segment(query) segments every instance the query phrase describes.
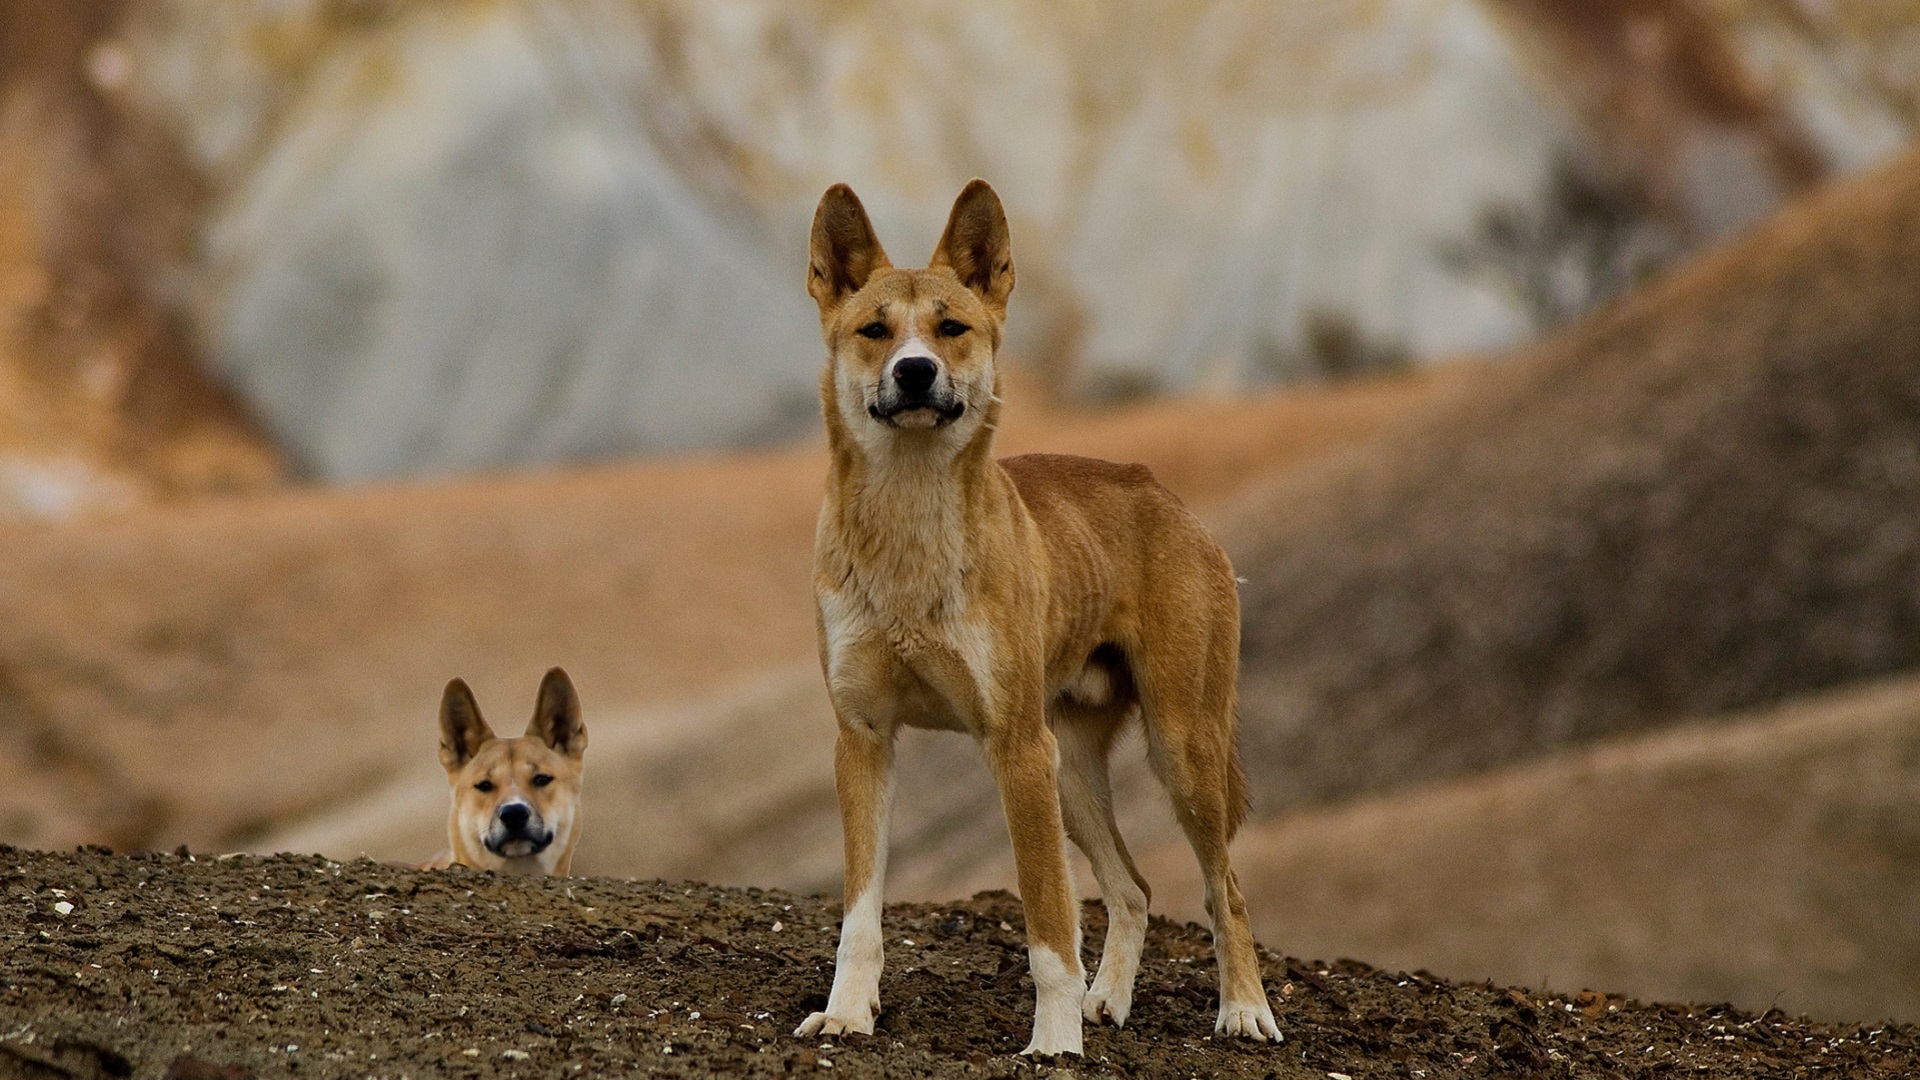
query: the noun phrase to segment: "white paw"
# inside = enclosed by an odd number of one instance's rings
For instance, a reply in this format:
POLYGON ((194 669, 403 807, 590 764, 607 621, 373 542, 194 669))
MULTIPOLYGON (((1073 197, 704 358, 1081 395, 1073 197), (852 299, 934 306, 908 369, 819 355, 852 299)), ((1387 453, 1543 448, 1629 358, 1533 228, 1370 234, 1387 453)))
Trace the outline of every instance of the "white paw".
POLYGON ((1082 1006, 1083 1015, 1086 1021, 1096 1025, 1110 1021, 1115 1027, 1123 1027, 1130 1011, 1131 987, 1111 988, 1103 987, 1097 978, 1095 983, 1083 999, 1082 1006))
POLYGON ((1262 1042, 1269 1041, 1280 1041, 1282 1037, 1268 1002, 1263 999, 1255 1003, 1223 1003, 1219 1013, 1215 1029, 1216 1033, 1236 1037, 1243 1037, 1262 1042))
POLYGON ((800 1024, 794 1033, 797 1037, 834 1036, 851 1033, 865 1035, 873 1035, 877 1005, 855 1015, 845 1015, 828 1012, 815 1012, 800 1024))
POLYGON ((1079 1026, 1074 1024, 1070 1035, 1044 1035, 1037 1027, 1030 1043, 1020 1053, 1026 1056, 1053 1056, 1061 1054, 1081 1055, 1083 1051, 1083 1043, 1079 1026))
POLYGON ((1068 965, 1051 949, 1044 947, 1030 948, 1030 964, 1036 988, 1035 1014, 1031 1040, 1021 1054, 1034 1055, 1081 1054, 1083 1043, 1083 1003, 1087 992, 1083 974, 1077 962, 1068 965))

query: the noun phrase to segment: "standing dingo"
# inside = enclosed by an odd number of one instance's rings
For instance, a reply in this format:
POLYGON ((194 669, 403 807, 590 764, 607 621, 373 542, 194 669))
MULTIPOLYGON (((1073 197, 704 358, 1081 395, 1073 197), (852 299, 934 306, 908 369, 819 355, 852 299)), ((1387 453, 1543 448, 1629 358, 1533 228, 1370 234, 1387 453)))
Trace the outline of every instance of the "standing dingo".
POLYGON ((1000 791, 1015 854, 1037 997, 1029 1054, 1080 1053, 1083 1019, 1125 1023, 1147 928, 1148 889, 1126 850, 1111 812, 1107 757, 1117 734, 1138 715, 1149 753, 1204 873, 1222 984, 1216 1031, 1262 1040, 1278 1037, 1227 849, 1248 802, 1234 742, 1240 611, 1231 564, 1204 528, 1144 467, 1054 455, 992 458, 1002 385, 995 357, 1014 277, 1005 215, 993 189, 977 179, 962 192, 927 269, 899 270, 890 264, 856 195, 843 184, 826 191, 812 225, 809 292, 818 302, 828 357, 821 385, 831 464, 817 532, 814 580, 822 667, 839 728, 834 761, 845 843, 845 912, 829 1004, 799 1025, 798 1035, 873 1032, 882 964, 881 916, 895 731, 903 725, 968 732, 982 744, 1000 791), (1078 914, 1063 844, 1066 835, 1089 857, 1110 919, 1099 970, 1089 990, 1080 961, 1078 914))

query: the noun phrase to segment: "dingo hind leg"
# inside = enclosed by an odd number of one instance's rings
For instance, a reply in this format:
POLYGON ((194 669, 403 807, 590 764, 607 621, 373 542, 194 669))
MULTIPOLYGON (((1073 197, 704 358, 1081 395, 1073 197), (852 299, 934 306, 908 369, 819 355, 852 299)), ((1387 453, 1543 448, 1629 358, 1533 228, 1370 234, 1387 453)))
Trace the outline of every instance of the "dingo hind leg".
POLYGON ((1113 813, 1109 768, 1111 746, 1135 707, 1130 698, 1090 706, 1067 697, 1056 702, 1054 727, 1060 751, 1059 785, 1062 814, 1067 834, 1090 862, 1101 891, 1107 915, 1107 928, 1099 967, 1083 1002, 1083 1018, 1092 1023, 1110 1022, 1123 1027, 1130 1011, 1131 997, 1144 946, 1150 890, 1128 852, 1113 813))
MULTIPOLYGON (((1237 676, 1238 626, 1237 598, 1229 591, 1225 610, 1180 612, 1186 617, 1143 619, 1144 635, 1178 626, 1186 640, 1143 641, 1147 658, 1135 670, 1148 739, 1150 759, 1167 790, 1177 818, 1193 849, 1203 875, 1205 905, 1211 920, 1220 975, 1220 1006, 1215 1031, 1262 1041, 1280 1037, 1264 988, 1246 908, 1229 861, 1228 846, 1247 810, 1246 782, 1235 748, 1235 683, 1237 676)), ((1225 589, 1233 589, 1229 570, 1225 589)))

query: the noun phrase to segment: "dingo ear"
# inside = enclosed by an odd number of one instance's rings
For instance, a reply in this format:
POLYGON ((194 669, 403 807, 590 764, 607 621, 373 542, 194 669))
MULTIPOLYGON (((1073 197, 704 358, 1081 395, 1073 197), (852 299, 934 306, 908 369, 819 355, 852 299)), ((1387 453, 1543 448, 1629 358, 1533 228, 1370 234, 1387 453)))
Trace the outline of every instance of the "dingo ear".
POLYGON ((440 716, 440 760, 449 773, 458 772, 488 742, 495 736, 481 715, 478 705, 468 685, 462 679, 456 678, 448 683, 443 695, 440 716))
POLYGON ((579 698, 567 674, 562 668, 554 667, 546 674, 539 689, 535 714, 525 734, 538 739, 554 750, 576 760, 582 759, 587 743, 587 735, 582 722, 579 698))
POLYGON ((1010 235, 1002 204, 992 187, 985 180, 975 179, 969 183, 956 200, 949 221, 930 262, 930 267, 947 266, 998 315, 1003 317, 1015 278, 1010 252, 1010 235))
POLYGON ((892 266, 879 242, 862 204, 850 187, 843 183, 828 188, 818 205, 811 233, 808 291, 818 303, 824 323, 846 298, 863 287, 874 272, 892 266))

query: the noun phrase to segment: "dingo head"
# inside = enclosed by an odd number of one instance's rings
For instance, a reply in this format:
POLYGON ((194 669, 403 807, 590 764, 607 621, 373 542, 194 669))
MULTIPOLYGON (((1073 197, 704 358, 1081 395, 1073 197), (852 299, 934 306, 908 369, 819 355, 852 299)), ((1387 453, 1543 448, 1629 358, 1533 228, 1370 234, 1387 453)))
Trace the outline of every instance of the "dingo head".
POLYGON ((534 716, 523 737, 498 739, 485 721, 466 682, 456 678, 447 685, 441 706, 439 754, 453 792, 449 828, 452 861, 471 867, 518 873, 567 874, 577 838, 583 755, 587 744, 578 697, 566 673, 556 666, 542 680, 534 716))
POLYGON ((997 195, 985 181, 975 179, 960 194, 928 267, 917 271, 892 267, 857 196, 843 183, 828 189, 819 204, 812 228, 808 290, 818 303, 829 356, 821 387, 830 436, 838 443, 844 434, 871 453, 899 439, 916 438, 956 448, 968 444, 980 430, 991 431, 998 408, 998 375, 995 359, 1014 277, 1006 218, 997 195))

